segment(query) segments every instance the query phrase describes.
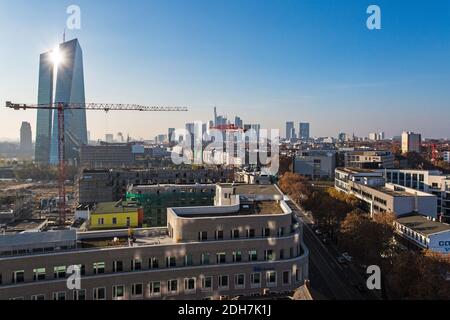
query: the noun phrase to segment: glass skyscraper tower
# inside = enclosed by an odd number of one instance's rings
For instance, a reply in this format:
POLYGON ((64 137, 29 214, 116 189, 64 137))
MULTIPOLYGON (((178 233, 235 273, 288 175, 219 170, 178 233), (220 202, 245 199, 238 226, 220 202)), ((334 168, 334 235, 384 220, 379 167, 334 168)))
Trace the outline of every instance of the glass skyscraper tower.
MULTIPOLYGON (((51 102, 74 103, 85 103, 84 79, 82 51, 77 39, 59 44, 59 51, 61 56, 61 60, 57 67, 57 71, 54 70, 56 67, 52 58, 52 52, 45 53, 41 55, 40 63, 39 80, 38 104, 44 104, 51 102), (54 74, 56 74, 56 83, 54 83, 54 74)), ((37 110, 36 162, 43 164, 58 164, 58 119, 57 112, 53 110, 37 110)), ((70 162, 77 161, 79 146, 83 144, 87 144, 87 137, 86 114, 85 110, 66 110, 64 115, 65 135, 65 159, 70 162)))

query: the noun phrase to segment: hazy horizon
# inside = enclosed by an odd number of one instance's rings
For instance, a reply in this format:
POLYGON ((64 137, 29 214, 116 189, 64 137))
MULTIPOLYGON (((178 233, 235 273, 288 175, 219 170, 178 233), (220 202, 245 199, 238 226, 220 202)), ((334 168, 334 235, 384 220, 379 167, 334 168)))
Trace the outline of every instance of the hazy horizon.
MULTIPOLYGON (((450 100, 450 3, 442 1, 424 7, 419 0, 412 5, 407 1, 376 1, 382 11, 382 29, 371 31, 366 28, 368 1, 357 1, 341 3, 334 1, 273 1, 241 0, 237 1, 165 0, 142 3, 119 1, 102 2, 78 1, 81 11, 81 30, 67 32, 67 39, 78 38, 83 50, 86 96, 88 102, 134 103, 148 105, 188 106, 190 113, 176 113, 102 112, 87 112, 88 126, 93 141, 104 137, 105 133, 124 133, 136 138, 152 139, 156 134, 166 134, 168 127, 183 128, 185 122, 213 119, 213 107, 233 121, 236 114, 246 123, 259 123, 265 128, 279 128, 283 137, 286 121, 303 122, 311 122, 311 136, 336 136, 339 131, 366 137, 371 132, 384 131, 389 138, 406 130, 421 133, 424 138, 449 138, 450 100)), ((36 112, 7 110, 3 105, 6 100, 21 103, 37 103, 39 54, 49 50, 61 41, 67 17, 66 10, 72 1, 45 0, 31 6, 28 0, 0 2, 0 35, 7 50, 0 50, 0 117, 3 121, 0 130, 0 139, 17 139, 22 121, 30 122, 35 140, 36 112)))

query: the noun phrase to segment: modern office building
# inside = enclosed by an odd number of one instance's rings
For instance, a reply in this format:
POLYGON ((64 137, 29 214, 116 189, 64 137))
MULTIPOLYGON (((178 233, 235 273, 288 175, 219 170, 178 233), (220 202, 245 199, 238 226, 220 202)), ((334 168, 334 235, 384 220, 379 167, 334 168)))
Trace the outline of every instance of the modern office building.
POLYGON ((412 132, 406 132, 406 131, 402 133, 402 153, 415 152, 419 153, 420 152, 421 142, 421 136, 420 134, 416 134, 412 132))
POLYGON ((283 196, 276 186, 236 185, 217 185, 215 205, 207 207, 167 208, 167 226, 163 228, 149 228, 145 229, 80 232, 73 230, 17 234, 0 237, 0 299, 49 300, 106 300, 179 299, 218 299, 226 297, 263 295, 269 293, 291 293, 308 279, 308 251, 303 242, 303 232, 298 219, 284 201, 283 196), (68 289, 67 281, 72 266, 77 266, 81 271, 81 288, 68 289))
POLYGON ((346 151, 344 154, 345 167, 364 169, 394 168, 394 160, 395 158, 391 151, 361 151, 358 150, 354 151, 346 151))
MULTIPOLYGON (((50 158, 50 144, 52 133, 52 122, 53 110, 49 109, 38 109, 37 112, 36 131, 35 160, 39 164, 49 164, 50 158)), ((38 104, 49 104, 54 102, 54 63, 52 57, 52 51, 40 54, 40 57, 38 91, 38 104)))
POLYGON ((234 123, 237 128, 243 128, 243 121, 240 117, 236 116, 235 118, 235 122, 234 123))
POLYGON ((394 224, 396 234, 401 243, 405 245, 410 249, 429 250, 440 253, 446 254, 450 254, 450 225, 432 220, 422 215, 415 214, 412 214, 397 218, 394 224))
POLYGON ((392 183, 432 194, 437 197, 437 215, 442 217, 446 221, 450 221, 450 175, 446 175, 437 170, 415 170, 393 169, 389 169, 385 170, 378 170, 383 176, 386 182, 392 183))
POLYGON ((300 123, 299 126, 299 138, 302 140, 308 140, 310 137, 310 124, 308 123, 300 123))
MULTIPOLYGON (((45 53, 40 56, 38 99, 38 104, 47 104, 55 102, 68 103, 85 103, 84 79, 82 50, 77 39, 61 43, 57 50, 45 53), (57 53, 61 56, 59 63, 56 65, 54 58, 57 53), (54 83, 55 75, 57 81, 54 83)), ((38 109, 37 114, 36 143, 36 162, 44 164, 56 164, 58 161, 58 114, 52 110, 38 109)), ((65 136, 65 158, 70 162, 78 160, 78 148, 83 144, 87 144, 86 114, 85 110, 66 110, 64 114, 65 136)))
POLYGON ((313 179, 333 178, 336 166, 336 151, 332 150, 311 150, 309 151, 300 151, 295 157, 293 164, 293 172, 307 177, 313 179))
POLYGON ((413 213, 418 213, 436 219, 437 217, 437 197, 432 194, 398 185, 386 182, 381 171, 360 169, 344 168, 337 168, 335 171, 335 188, 340 191, 353 195, 367 204, 367 210, 370 214, 390 212, 394 213, 397 217, 413 213))
POLYGON ((32 132, 30 123, 26 122, 22 122, 21 128, 20 131, 20 144, 19 149, 20 157, 23 158, 31 158, 33 150, 32 141, 32 132))
POLYGON ((294 139, 295 137, 295 129, 294 122, 286 122, 286 138, 287 140, 294 139))

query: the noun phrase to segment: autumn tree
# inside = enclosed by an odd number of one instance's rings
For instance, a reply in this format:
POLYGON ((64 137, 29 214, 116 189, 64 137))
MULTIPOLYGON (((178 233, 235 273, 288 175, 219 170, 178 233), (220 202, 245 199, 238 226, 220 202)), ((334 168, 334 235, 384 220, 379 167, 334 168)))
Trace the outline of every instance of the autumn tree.
POLYGON ((393 222, 394 216, 390 213, 381 214, 371 219, 363 211, 356 209, 348 214, 341 225, 340 234, 340 246, 349 251, 359 260, 367 264, 373 264, 382 265, 382 257, 386 257, 391 255, 392 242, 393 236, 393 222))
POLYGON ((450 283, 447 279, 450 269, 450 256, 429 251, 423 253, 417 252, 405 251, 395 256, 392 261, 388 269, 384 271, 387 275, 387 289, 390 299, 449 299, 450 295, 450 283))
POLYGON ((286 194, 290 196, 294 202, 301 204, 308 199, 311 195, 312 191, 308 180, 304 177, 300 175, 290 172, 286 172, 281 178, 279 182, 280 189, 286 194))

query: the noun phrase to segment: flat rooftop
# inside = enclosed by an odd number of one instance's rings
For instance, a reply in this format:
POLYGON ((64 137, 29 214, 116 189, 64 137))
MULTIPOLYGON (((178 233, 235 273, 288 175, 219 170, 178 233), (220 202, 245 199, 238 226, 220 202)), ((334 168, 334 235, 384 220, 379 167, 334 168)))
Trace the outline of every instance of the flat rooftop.
POLYGON ((80 232, 77 233, 79 245, 79 249, 106 248, 135 247, 168 244, 173 243, 173 239, 169 235, 167 227, 157 227, 155 228, 143 228, 133 229, 133 235, 135 240, 132 242, 128 241, 129 234, 127 229, 107 230, 80 232))
POLYGON ((42 229, 47 225, 48 221, 47 219, 25 219, 23 220, 17 220, 10 223, 6 224, 6 232, 11 233, 15 233, 27 231, 38 230, 42 229))
POLYGON ((120 213, 135 212, 137 211, 138 207, 135 203, 126 202, 122 202, 118 201, 120 202, 110 202, 98 203, 95 208, 91 214, 109 214, 120 213))
POLYGON ((348 173, 381 173, 377 171, 372 169, 365 169, 349 167, 340 167, 335 169, 337 170, 348 173))
POLYGON ((200 218, 217 217, 238 216, 261 215, 274 215, 281 214, 285 213, 285 212, 278 201, 271 200, 263 201, 250 201, 247 199, 241 199, 239 210, 234 212, 224 211, 223 210, 219 211, 220 207, 208 207, 212 210, 198 212, 193 208, 172 208, 176 215, 180 217, 191 218, 200 218))
POLYGON ((229 188, 234 187, 237 195, 279 195, 281 196, 282 194, 275 185, 266 185, 244 184, 220 184, 218 185, 222 187, 229 188))
POLYGON ((368 186, 371 188, 379 191, 394 197, 414 197, 415 195, 406 191, 400 190, 394 190, 387 188, 383 186, 368 186))
POLYGON ((425 236, 437 233, 446 231, 450 231, 450 225, 443 223, 435 221, 429 220, 424 216, 416 214, 410 214, 410 215, 399 217, 396 221, 401 224, 425 236))

